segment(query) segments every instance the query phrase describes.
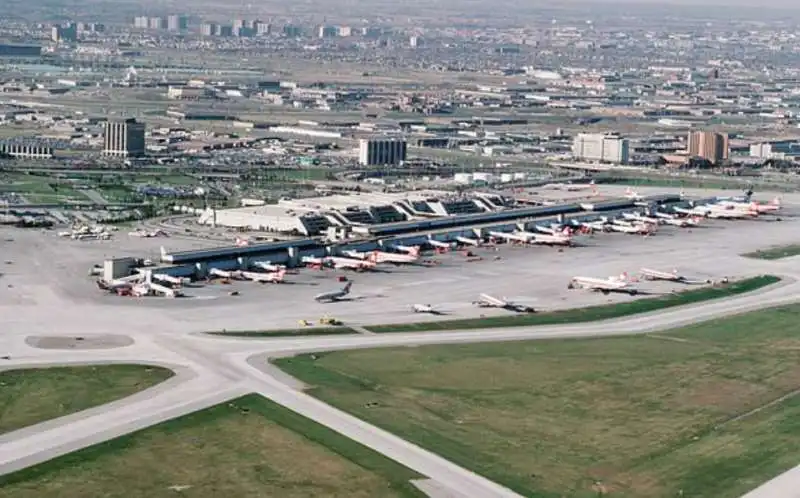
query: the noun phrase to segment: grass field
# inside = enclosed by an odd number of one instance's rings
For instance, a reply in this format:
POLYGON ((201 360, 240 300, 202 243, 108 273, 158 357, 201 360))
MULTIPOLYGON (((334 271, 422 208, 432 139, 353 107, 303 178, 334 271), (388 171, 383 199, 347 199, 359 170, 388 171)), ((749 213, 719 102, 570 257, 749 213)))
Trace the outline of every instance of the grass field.
POLYGON ((358 333, 349 327, 339 326, 333 326, 331 327, 311 327, 291 329, 282 329, 258 331, 220 331, 208 332, 212 335, 235 337, 249 337, 254 338, 277 337, 314 336, 352 334, 358 333))
POLYGON ((142 430, 0 478, 0 495, 4 498, 69 498, 98 497, 111 498, 194 497, 233 497, 240 498, 273 497, 287 498, 302 497, 425 497, 408 481, 422 477, 351 440, 256 395, 251 395, 142 430))
POLYGON ((657 335, 585 340, 539 341, 332 352, 276 360, 277 365, 309 385, 313 395, 530 497, 685 497, 734 498, 798 463, 800 440, 800 397, 793 396, 800 387, 800 337, 797 330, 800 304, 708 322, 657 335))
POLYGON ((780 278, 774 276, 766 275, 718 286, 693 289, 658 297, 642 299, 630 302, 530 314, 523 314, 471 319, 448 320, 403 324, 393 324, 364 327, 369 331, 383 333, 443 330, 461 330, 477 328, 506 327, 576 323, 588 322, 616 318, 727 297, 748 292, 779 282, 780 278))
POLYGON ((0 433, 4 433, 110 402, 130 395, 162 382, 173 375, 171 371, 162 368, 136 365, 106 365, 98 366, 60 367, 33 369, 7 370, 0 373, 0 433))
POLYGON ((793 244, 789 245, 772 247, 764 250, 759 250, 754 252, 743 254, 743 256, 756 259, 771 260, 776 260, 800 255, 800 244, 793 244))

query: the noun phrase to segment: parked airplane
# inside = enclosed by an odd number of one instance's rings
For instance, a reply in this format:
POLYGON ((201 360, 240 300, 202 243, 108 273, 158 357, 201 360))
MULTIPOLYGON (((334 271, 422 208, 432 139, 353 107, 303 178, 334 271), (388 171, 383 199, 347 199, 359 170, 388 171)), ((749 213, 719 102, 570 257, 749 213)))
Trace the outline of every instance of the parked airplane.
POLYGON ((625 192, 625 198, 637 201, 639 200, 643 200, 644 196, 640 195, 637 191, 630 187, 628 187, 625 192))
POLYGON ((704 204, 699 206, 693 206, 689 208, 675 207, 672 209, 677 213, 689 216, 708 216, 712 208, 704 204))
POLYGON ((414 304, 412 307, 412 311, 416 313, 427 313, 435 315, 441 315, 442 313, 434 308, 428 304, 414 304))
POLYGON ((301 258, 301 262, 306 266, 314 269, 318 269, 322 270, 324 268, 329 264, 327 258, 319 258, 310 256, 306 256, 301 258))
POLYGON ((647 236, 655 233, 656 229, 654 225, 651 225, 639 223, 633 224, 621 222, 615 219, 614 222, 607 227, 612 231, 621 232, 621 233, 638 234, 647 236))
POLYGON ((635 288, 631 287, 627 274, 625 273, 617 277, 610 277, 606 279, 602 279, 589 277, 573 277, 568 284, 568 289, 572 289, 579 288, 588 290, 597 291, 607 294, 611 292, 625 292, 631 295, 636 295, 639 291, 635 288))
POLYGON ((107 282, 99 278, 96 282, 99 289, 113 293, 117 293, 123 291, 129 291, 133 288, 133 283, 129 282, 122 281, 116 280, 111 282, 107 282))
POLYGON ((369 255, 374 257, 374 261, 377 263, 382 263, 405 264, 414 263, 418 261, 419 257, 418 255, 410 254, 402 254, 379 251, 374 251, 369 255))
POLYGON ((365 260, 349 258, 337 257, 330 257, 326 258, 326 261, 332 263, 335 269, 350 269, 359 271, 364 270, 374 269, 376 265, 376 258, 371 255, 365 260))
POLYGON ((780 199, 777 197, 768 203, 759 203, 755 201, 749 202, 741 202, 725 200, 720 201, 717 205, 723 206, 727 208, 745 211, 750 211, 759 214, 770 213, 775 212, 781 209, 780 199))
POLYGON ((209 271, 209 275, 215 277, 227 279, 241 280, 243 277, 241 271, 237 270, 232 270, 230 271, 217 268, 210 268, 209 271))
POLYGON ((278 272, 287 268, 282 265, 273 264, 269 261, 257 261, 252 263, 253 266, 262 270, 269 272, 278 272))
POLYGON ((733 209, 721 207, 722 208, 716 208, 712 207, 705 216, 714 219, 750 219, 758 216, 758 212, 747 210, 733 209))
POLYGON ((285 269, 277 272, 266 273, 250 272, 243 271, 241 274, 243 278, 249 280, 262 283, 283 283, 286 272, 285 269))
POLYGON ((646 268, 641 268, 640 272, 643 277, 648 280, 662 280, 671 281, 689 284, 696 283, 711 283, 711 280, 694 280, 682 275, 680 275, 676 269, 671 272, 667 272, 646 268))
POLYGON ((457 236, 456 239, 457 243, 474 246, 477 247, 481 245, 482 241, 478 239, 468 238, 470 237, 457 236))
POLYGON ((655 211, 654 216, 660 219, 662 223, 680 227, 687 227, 696 226, 700 224, 701 218, 696 216, 684 218, 680 218, 674 215, 666 213, 655 211))
POLYGON ((556 233, 551 235, 545 234, 535 234, 531 243, 547 245, 556 245, 571 246, 574 242, 571 235, 571 230, 567 227, 560 233, 556 233))
POLYGON ((338 301, 347 295, 348 295, 353 282, 349 280, 342 289, 336 291, 332 291, 319 294, 313 298, 318 302, 334 302, 338 301))
POLYGON ((535 308, 528 306, 519 304, 503 299, 496 298, 487 294, 480 294, 480 299, 472 303, 479 307, 486 307, 499 308, 520 313, 535 313, 535 308))
POLYGON ((661 220, 658 218, 644 215, 640 213, 629 213, 625 212, 627 213, 622 213, 622 217, 626 220, 633 221, 655 225, 659 224, 661 220))
POLYGON ((185 278, 175 277, 170 275, 157 273, 152 275, 152 279, 160 280, 175 285, 185 285, 189 283, 191 279, 185 278))
POLYGON ((416 257, 418 257, 420 253, 420 246, 411 246, 397 245, 393 248, 400 252, 416 257))
POLYGON ((437 250, 437 252, 446 252, 452 249, 452 244, 450 243, 439 241, 434 239, 430 239, 426 242, 437 250))

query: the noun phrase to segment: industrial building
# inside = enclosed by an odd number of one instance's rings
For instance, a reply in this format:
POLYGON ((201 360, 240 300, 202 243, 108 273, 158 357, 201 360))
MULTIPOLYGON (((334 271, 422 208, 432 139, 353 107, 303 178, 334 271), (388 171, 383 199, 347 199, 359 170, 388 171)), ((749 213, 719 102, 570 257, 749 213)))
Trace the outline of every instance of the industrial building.
MULTIPOLYGON (((52 158, 55 151, 57 141, 34 138, 26 138, 19 137, 0 141, 0 154, 13 157, 28 158, 52 158)), ((66 144, 58 140, 58 145, 65 149, 66 144)))
POLYGON ((729 142, 727 134, 718 133, 706 131, 695 131, 688 134, 688 152, 691 157, 700 158, 706 160, 712 164, 716 165, 721 163, 729 157, 729 142))
POLYGON ((366 166, 379 165, 396 165, 401 163, 406 160, 407 150, 407 143, 405 140, 391 139, 362 139, 359 143, 359 163, 366 166))
POLYGON ((40 57, 42 52, 42 47, 37 45, 8 44, 4 43, 0 43, 0 57, 40 57))
MULTIPOLYGON (((258 243, 242 246, 232 246, 162 254, 162 262, 173 265, 159 268, 159 273, 183 277, 206 275, 210 268, 231 269, 246 267, 251 260, 267 260, 276 264, 298 265, 303 256, 337 255, 344 250, 368 251, 383 247, 390 248, 396 245, 420 245, 429 240, 451 242, 460 237, 479 239, 487 236, 493 231, 507 232, 519 230, 531 230, 538 224, 590 221, 603 216, 613 216, 636 207, 636 201, 628 199, 504 209, 405 221, 352 226, 352 233, 359 236, 354 240, 327 242, 311 238, 268 243, 258 243)), ((681 197, 677 195, 650 196, 642 201, 651 204, 668 205, 681 202, 681 197)), ((272 209, 274 215, 287 210, 278 206, 257 206, 272 209)), ((300 218, 302 214, 296 213, 295 219, 300 218)), ((493 196, 489 196, 484 202, 490 201, 493 196)), ((495 198, 498 203, 503 199, 495 198)))
POLYGON ((629 141, 616 134, 587 134, 581 133, 576 136, 573 141, 572 152, 575 159, 590 161, 605 162, 619 164, 625 164, 629 162, 630 148, 629 141))
POLYGON ((146 153, 145 144, 145 124, 137 121, 133 118, 120 121, 106 121, 104 129, 104 145, 103 154, 111 156, 126 157, 133 157, 142 156, 146 153))

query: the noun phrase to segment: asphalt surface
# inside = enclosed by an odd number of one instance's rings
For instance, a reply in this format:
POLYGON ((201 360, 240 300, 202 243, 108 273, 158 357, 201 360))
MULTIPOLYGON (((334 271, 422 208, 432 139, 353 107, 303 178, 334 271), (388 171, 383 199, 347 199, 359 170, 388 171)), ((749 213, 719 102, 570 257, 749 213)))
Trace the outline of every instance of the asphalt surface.
MULTIPOLYGON (((740 258, 741 252, 794 241, 800 219, 789 218, 783 222, 715 222, 706 230, 681 231, 674 229, 649 239, 620 235, 599 236, 591 245, 565 253, 544 249, 501 249, 502 260, 473 264, 467 264, 454 255, 443 256, 441 266, 359 276, 355 300, 330 306, 313 303, 309 298, 324 289, 339 286, 332 277, 300 272, 293 286, 258 286, 248 282, 243 300, 226 299, 227 293, 212 286, 197 289, 197 299, 127 299, 98 293, 84 272, 99 255, 123 255, 125 250, 112 244, 63 241, 47 234, 0 229, 0 255, 14 261, 0 270, 0 354, 11 357, 0 365, 5 368, 119 362, 161 365, 174 369, 176 376, 165 383, 119 401, 0 436, 0 473, 6 473, 254 391, 388 456, 429 478, 428 486, 440 493, 478 498, 518 496, 511 491, 412 444, 304 394, 297 382, 266 364, 267 358, 305 352, 378 347, 643 334, 798 300, 800 286, 800 257, 771 262, 740 258), (677 266, 697 275, 720 277, 769 273, 784 276, 782 283, 744 296, 616 320, 588 324, 440 332, 261 339, 238 339, 202 335, 207 330, 274 328, 335 311, 337 317, 358 325, 419 320, 420 316, 409 312, 408 304, 422 300, 446 309, 455 319, 480 314, 468 303, 480 292, 491 292, 550 308, 582 306, 631 299, 626 296, 605 296, 565 290, 567 277, 576 274, 604 277, 645 265, 669 269, 677 266), (106 338, 110 335, 126 336, 134 342, 126 347, 113 340, 107 349, 37 348, 29 336, 106 338)), ((747 498, 778 498, 799 496, 800 467, 747 494, 747 498)), ((663 293, 675 288, 669 284, 646 284, 663 293)), ((136 251, 153 241, 124 241, 141 245, 136 251)))

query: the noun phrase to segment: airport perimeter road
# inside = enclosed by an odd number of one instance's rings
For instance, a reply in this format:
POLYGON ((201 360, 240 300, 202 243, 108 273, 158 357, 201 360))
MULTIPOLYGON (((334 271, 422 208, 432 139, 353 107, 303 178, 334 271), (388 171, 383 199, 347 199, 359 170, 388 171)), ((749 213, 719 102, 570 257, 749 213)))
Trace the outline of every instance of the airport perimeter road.
MULTIPOLYGON (((199 334, 197 322, 177 320, 144 307, 119 310, 98 305, 93 308, 83 306, 64 309, 57 316, 42 316, 37 307, 20 307, 19 314, 0 314, 0 349, 12 358, 3 364, 7 368, 60 364, 125 362, 165 365, 176 371, 176 377, 163 384, 116 402, 10 433, 0 438, 0 473, 6 473, 187 413, 251 392, 258 393, 365 445, 419 472, 455 494, 480 498, 516 496, 513 492, 376 427, 365 423, 301 392, 295 383, 266 364, 266 358, 315 351, 416 345, 602 336, 646 333, 797 300, 800 283, 794 272, 786 272, 781 283, 743 296, 638 316, 590 324, 442 332, 264 339, 238 339, 199 334), (63 336, 80 333, 85 339, 119 329, 134 340, 133 345, 101 349, 70 350, 38 349, 24 340, 32 334, 44 334, 49 328, 52 336, 63 336)), ((779 498, 797 496, 787 493, 800 488, 792 475, 782 478, 796 485, 773 485, 766 494, 752 495, 747 498, 779 498)), ((55 306, 57 298, 51 294, 46 301, 55 306)))

